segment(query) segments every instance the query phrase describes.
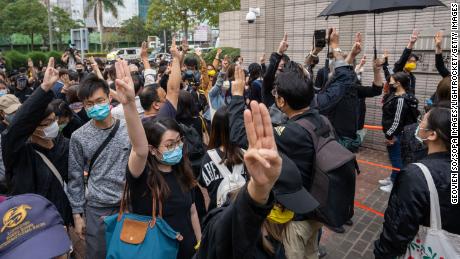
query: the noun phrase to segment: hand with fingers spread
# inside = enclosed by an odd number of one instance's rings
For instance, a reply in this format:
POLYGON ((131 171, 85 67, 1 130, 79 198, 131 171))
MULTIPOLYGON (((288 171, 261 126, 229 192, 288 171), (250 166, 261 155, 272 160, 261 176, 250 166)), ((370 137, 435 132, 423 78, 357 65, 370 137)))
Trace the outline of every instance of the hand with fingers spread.
POLYGON ((134 103, 135 101, 135 94, 134 85, 129 68, 127 61, 117 61, 115 64, 117 80, 116 78, 115 82, 117 99, 123 106, 131 102, 134 103))
POLYGON ((436 33, 434 37, 434 39, 436 50, 436 54, 438 54, 442 53, 442 44, 443 32, 442 30, 437 32, 436 33))
POLYGON ((141 50, 140 57, 141 55, 141 60, 144 60, 148 59, 148 49, 147 42, 143 41, 141 46, 141 50))
POLYGON ((272 128, 271 119, 268 110, 264 104, 258 104, 255 100, 250 103, 251 110, 245 110, 244 115, 244 120, 249 147, 244 156, 245 165, 251 178, 248 184, 248 193, 254 201, 260 204, 264 204, 267 202, 270 192, 281 172, 281 168, 282 160, 277 150, 272 128))
POLYGON ((285 31, 284 36, 281 42, 280 43, 277 53, 280 55, 284 55, 284 54, 287 50, 289 46, 288 41, 288 35, 285 31))
POLYGON ((414 46, 418 38, 420 32, 416 29, 414 29, 411 35, 409 42, 407 46, 408 49, 412 49, 414 46))
POLYGON ((232 95, 235 96, 242 96, 244 95, 245 83, 245 74, 243 69, 239 66, 238 65, 235 69, 235 81, 232 82, 232 89, 231 87, 232 95))
POLYGON ((49 91, 59 79, 59 74, 58 70, 54 68, 54 63, 55 65, 54 59, 55 58, 51 57, 48 62, 48 65, 45 72, 43 81, 41 86, 44 91, 49 91))

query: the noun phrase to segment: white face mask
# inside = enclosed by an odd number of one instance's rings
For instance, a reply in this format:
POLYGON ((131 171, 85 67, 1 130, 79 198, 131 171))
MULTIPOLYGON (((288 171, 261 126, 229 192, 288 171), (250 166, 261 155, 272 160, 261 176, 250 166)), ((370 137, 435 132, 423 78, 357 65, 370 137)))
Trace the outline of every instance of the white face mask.
POLYGON ((224 81, 223 86, 222 84, 222 89, 226 91, 229 90, 230 86, 230 81, 224 81))
POLYGON ((43 131, 45 135, 44 137, 48 139, 53 139, 57 137, 59 132, 59 127, 57 122, 55 121, 49 126, 43 129, 43 131))

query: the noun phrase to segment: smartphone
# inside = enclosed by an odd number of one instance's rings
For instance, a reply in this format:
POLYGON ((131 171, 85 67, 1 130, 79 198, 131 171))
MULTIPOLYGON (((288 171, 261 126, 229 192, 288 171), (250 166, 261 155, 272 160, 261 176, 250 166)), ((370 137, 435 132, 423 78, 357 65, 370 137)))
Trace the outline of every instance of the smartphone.
POLYGON ((314 33, 314 41, 315 47, 324 48, 326 45, 326 30, 315 30, 314 33))

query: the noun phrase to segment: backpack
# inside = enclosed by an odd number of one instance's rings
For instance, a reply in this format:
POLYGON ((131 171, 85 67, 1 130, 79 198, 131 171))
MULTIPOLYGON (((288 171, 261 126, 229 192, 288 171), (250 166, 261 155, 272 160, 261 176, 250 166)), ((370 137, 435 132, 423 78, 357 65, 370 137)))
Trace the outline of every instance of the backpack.
POLYGON ((217 193, 216 202, 217 200, 217 207, 221 207, 226 201, 229 193, 236 190, 240 188, 246 184, 246 180, 242 175, 244 172, 244 163, 238 164, 233 166, 232 172, 230 172, 223 162, 221 158, 215 149, 206 151, 216 166, 223 178, 218 188, 217 193))
POLYGON ((185 150, 190 161, 192 166, 193 172, 199 172, 201 165, 201 161, 206 151, 205 145, 204 145, 201 134, 198 133, 195 128, 186 125, 181 123, 178 123, 183 133, 184 137, 184 142, 185 150))
POLYGON ((315 150, 315 159, 313 164, 314 172, 312 179, 312 183, 309 191, 312 195, 321 205, 310 215, 315 219, 329 226, 336 227, 340 227, 353 216, 354 210, 355 180, 355 155, 336 141, 333 128, 326 116, 316 115, 316 124, 308 119, 300 119, 295 122, 309 132, 313 142, 315 150))

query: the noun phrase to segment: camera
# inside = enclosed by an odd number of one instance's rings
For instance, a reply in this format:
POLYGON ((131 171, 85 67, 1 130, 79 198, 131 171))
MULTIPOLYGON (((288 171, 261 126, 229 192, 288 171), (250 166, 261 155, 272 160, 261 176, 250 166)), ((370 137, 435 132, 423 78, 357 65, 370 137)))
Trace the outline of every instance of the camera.
POLYGON ((246 21, 250 24, 251 24, 255 22, 258 16, 260 16, 260 8, 249 8, 249 12, 246 15, 246 21))
POLYGON ((248 12, 246 16, 246 21, 250 24, 254 23, 257 18, 255 13, 253 12, 248 12))

